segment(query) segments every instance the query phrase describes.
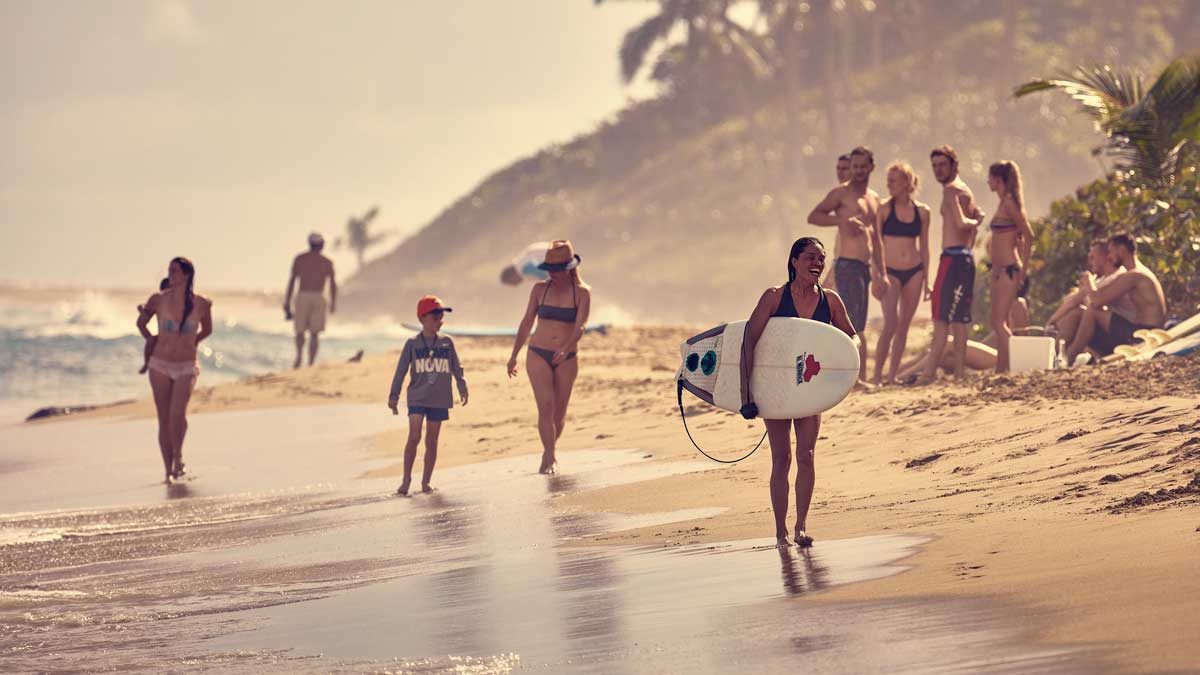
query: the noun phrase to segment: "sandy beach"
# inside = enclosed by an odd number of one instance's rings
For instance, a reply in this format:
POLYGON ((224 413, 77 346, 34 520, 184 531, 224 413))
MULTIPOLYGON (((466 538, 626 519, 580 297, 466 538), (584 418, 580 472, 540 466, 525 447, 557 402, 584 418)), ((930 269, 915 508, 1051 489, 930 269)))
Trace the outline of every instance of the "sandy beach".
MULTIPOLYGON (((855 583, 803 584, 804 608, 771 605, 785 623, 862 605, 895 618, 881 607, 924 607, 950 635, 966 611, 1014 629, 1028 657, 1022 670, 1191 671, 1200 660, 1193 638, 1200 583, 1194 572, 1200 549, 1200 404, 1200 360, 1193 358, 1006 377, 975 376, 968 384, 856 392, 824 418, 817 454, 818 483, 809 525, 821 563, 855 583), (865 551, 882 556, 861 564, 891 571, 851 573, 853 558, 865 551)), ((383 522, 408 504, 433 503, 387 497, 397 479, 406 424, 383 405, 396 355, 380 352, 354 364, 330 364, 197 389, 187 460, 199 478, 170 490, 154 485, 158 470, 152 438, 120 440, 148 428, 154 410, 147 400, 60 419, 4 429, 6 443, 22 449, 4 475, 27 486, 5 498, 3 529, 11 544, 0 548, 1 607, 11 653, 28 637, 14 616, 31 617, 27 590, 91 594, 100 568, 144 566, 164 555, 268 561, 253 547, 313 532, 313 558, 289 573, 314 585, 313 568, 343 582, 316 595, 327 598, 406 576, 436 574, 437 565, 393 541, 351 566, 332 552, 371 547, 345 523, 383 522), (35 458, 56 447, 85 446, 96 425, 105 425, 124 463, 85 454, 94 465, 83 481, 39 489, 53 473, 72 474, 66 458, 57 469, 37 466, 35 458), (140 509, 171 528, 109 529, 116 514, 140 509), (292 518, 318 519, 280 537, 292 518), (70 536, 32 536, 51 531, 55 516, 70 536), (106 493, 90 483, 121 475, 106 493), (79 534, 91 527, 108 535, 99 542, 79 534), (329 531, 339 512, 348 520, 329 531)), ((515 551, 546 548, 585 560, 629 550, 756 551, 770 543, 769 450, 731 467, 706 461, 690 446, 680 425, 673 379, 678 341, 696 331, 679 327, 622 329, 584 338, 580 374, 562 447, 562 474, 539 488, 531 393, 523 376, 511 381, 502 372, 511 344, 505 339, 457 339, 473 394, 443 428, 436 484, 443 502, 423 545, 453 557, 471 550, 472 521, 453 525, 454 500, 502 500, 505 528, 532 508, 551 509, 555 525, 515 551)), ((279 653, 303 653, 307 643, 279 626, 306 622, 275 617, 253 639, 238 640, 216 628, 204 664, 217 669, 297 666, 279 653), (226 655, 266 645, 285 651, 262 651, 235 663, 226 655)), ((730 457, 758 442, 762 426, 684 398, 694 434, 706 447, 730 457)), ((382 656, 425 657, 452 652, 444 635, 402 640, 405 650, 347 645, 344 632, 335 643, 367 661, 342 661, 349 670, 374 669, 382 656)), ((274 605, 259 602, 252 569, 210 581, 250 609, 274 605)), ((896 662, 863 660, 866 670, 936 665, 932 652, 915 652, 896 662)), ((971 669, 958 656, 945 662, 951 670, 986 670, 1003 661, 1002 640, 981 651, 994 657, 971 669)), ((470 653, 473 642, 461 642, 464 657, 486 659, 482 672, 504 672, 514 664, 498 656, 470 653)), ((633 673, 684 662, 643 659, 620 652, 633 673)), ((681 602, 646 590, 636 597, 657 612, 681 602)), ((594 668, 637 640, 626 636, 608 645, 594 668)), ((678 640, 665 618, 644 639, 678 640)), ((757 580, 756 566, 738 563, 735 573, 757 580)), ((778 560, 768 582, 779 595, 778 560)), ((295 587, 297 608, 311 597, 295 587)), ((548 596, 569 597, 560 583, 548 596)), ((768 671, 787 662, 760 661, 768 671)), ((324 670, 326 661, 301 666, 324 670)))

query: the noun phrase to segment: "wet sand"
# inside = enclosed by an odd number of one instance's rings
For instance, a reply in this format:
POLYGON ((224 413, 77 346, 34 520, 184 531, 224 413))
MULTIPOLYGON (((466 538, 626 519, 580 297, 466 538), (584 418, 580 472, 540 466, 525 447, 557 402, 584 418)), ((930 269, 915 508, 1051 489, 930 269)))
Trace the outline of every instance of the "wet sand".
MULTIPOLYGON (((1199 661, 1190 628, 1198 606, 1196 493, 1187 487, 1200 463, 1200 406, 1178 371, 1200 361, 1033 377, 975 379, 970 385, 857 393, 825 417, 817 458, 818 484, 810 525, 817 547, 781 558, 771 547, 765 450, 738 466, 719 467, 700 459, 680 430, 672 382, 675 345, 690 329, 641 329, 587 338, 561 459, 563 476, 536 476, 528 383, 503 377, 506 341, 457 339, 472 386, 472 403, 444 425, 435 494, 394 499, 404 424, 382 406, 395 355, 370 356, 361 364, 327 366, 197 390, 186 458, 197 479, 170 490, 161 485, 149 403, 143 402, 74 419, 0 428, 0 586, 0 653, 19 669, 94 668, 310 671, 505 672, 517 667, 548 672, 753 671, 966 672, 1185 671, 1199 661), (1088 394, 1110 382, 1140 378, 1141 399, 1088 394)), ((693 431, 707 445, 732 452, 756 442, 762 426, 688 402, 693 431)))
POLYGON ((791 672, 800 664, 820 669, 892 672, 912 667, 982 672, 1082 670, 1091 650, 1036 646, 1009 611, 941 600, 821 605, 807 601, 815 592, 902 573, 907 559, 928 540, 913 536, 887 535, 825 541, 818 549, 777 551, 769 538, 702 544, 597 547, 577 545, 600 534, 712 519, 723 509, 689 509, 632 515, 590 513, 564 505, 570 496, 711 470, 706 461, 657 461, 643 451, 610 449, 564 452, 573 474, 547 477, 531 473, 527 455, 464 465, 441 473, 442 491, 405 498, 390 496, 391 479, 352 479, 378 461, 365 453, 365 440, 318 433, 333 415, 369 426, 367 406, 260 411, 256 424, 288 422, 297 440, 292 445, 259 439, 247 471, 229 470, 248 422, 244 412, 195 416, 205 475, 181 486, 150 486, 137 479, 138 438, 150 428, 149 420, 94 420, 4 430, 5 443, 28 446, 42 434, 64 449, 90 438, 89 452, 67 453, 49 464, 27 456, 0 476, 4 504, 0 617, 6 670, 156 670, 281 671, 509 672, 513 669, 589 673, 684 671, 716 673, 749 666, 757 672, 791 672), (49 490, 28 489, 48 482, 48 472, 59 479, 49 490))

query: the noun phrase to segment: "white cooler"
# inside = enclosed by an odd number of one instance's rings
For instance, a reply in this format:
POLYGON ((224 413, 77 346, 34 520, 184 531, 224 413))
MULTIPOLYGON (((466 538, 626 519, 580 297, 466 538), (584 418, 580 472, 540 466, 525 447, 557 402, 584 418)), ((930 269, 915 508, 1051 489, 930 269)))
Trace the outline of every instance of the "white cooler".
POLYGON ((1045 336, 1012 336, 1010 340, 1010 372, 1017 373, 1037 369, 1053 369, 1055 354, 1055 341, 1053 337, 1045 336))

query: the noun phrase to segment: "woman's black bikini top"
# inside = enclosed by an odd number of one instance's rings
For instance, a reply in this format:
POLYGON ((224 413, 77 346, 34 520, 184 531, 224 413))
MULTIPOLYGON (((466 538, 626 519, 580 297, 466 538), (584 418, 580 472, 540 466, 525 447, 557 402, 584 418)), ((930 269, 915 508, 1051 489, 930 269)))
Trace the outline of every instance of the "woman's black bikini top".
MULTIPOLYGON (((772 317, 783 317, 800 318, 797 311, 791 295, 790 283, 783 288, 783 296, 776 311, 772 315, 772 317)), ((832 320, 829 304, 824 289, 818 286, 820 298, 810 320, 831 324, 832 320)))
POLYGON ((899 220, 896 214, 896 208, 894 202, 890 204, 890 212, 888 217, 883 224, 882 231, 882 235, 888 236, 909 237, 914 238, 920 236, 921 225, 919 212, 914 202, 914 217, 912 221, 907 223, 899 220))
POLYGON ((575 284, 572 284, 572 299, 573 307, 564 307, 552 306, 544 304, 551 285, 548 281, 536 314, 539 319, 569 323, 575 323, 577 319, 578 310, 576 297, 575 284))

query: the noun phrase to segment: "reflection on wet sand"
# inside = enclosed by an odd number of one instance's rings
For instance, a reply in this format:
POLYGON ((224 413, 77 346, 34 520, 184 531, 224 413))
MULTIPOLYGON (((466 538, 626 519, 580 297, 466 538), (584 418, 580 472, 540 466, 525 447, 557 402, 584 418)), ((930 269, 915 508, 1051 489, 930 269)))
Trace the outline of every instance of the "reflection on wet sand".
POLYGON ((797 596, 821 590, 829 585, 827 568, 816 559, 811 548, 798 549, 793 547, 777 548, 780 557, 782 578, 784 591, 791 596, 797 596))
MULTIPOLYGON (((797 667, 886 671, 977 663, 976 672, 1001 671, 983 656, 1004 654, 1002 662, 1027 672, 1056 668, 1076 654, 1031 648, 994 613, 935 601, 894 605, 812 605, 803 598, 830 586, 895 574, 921 540, 894 536, 822 541, 815 549, 776 551, 768 540, 662 547, 572 547, 569 543, 616 529, 702 518, 721 510, 693 510, 631 516, 563 510, 560 495, 703 469, 706 463, 648 461, 645 452, 607 450, 566 453, 575 472, 547 477, 529 473, 527 456, 446 469, 441 475, 442 491, 392 499, 387 481, 325 482, 312 489, 319 462, 289 469, 265 491, 229 493, 245 479, 208 473, 202 483, 188 483, 136 493, 135 506, 24 513, 0 518, 0 582, 0 656, 12 671, 86 669, 305 672, 380 670, 419 673, 503 673, 518 667, 572 673, 792 671, 797 667)), ((102 506, 113 500, 109 486, 93 484, 96 466, 57 468, 102 506)), ((313 452, 346 452, 316 445, 313 452)), ((22 479, 7 475, 0 487, 22 479)))

